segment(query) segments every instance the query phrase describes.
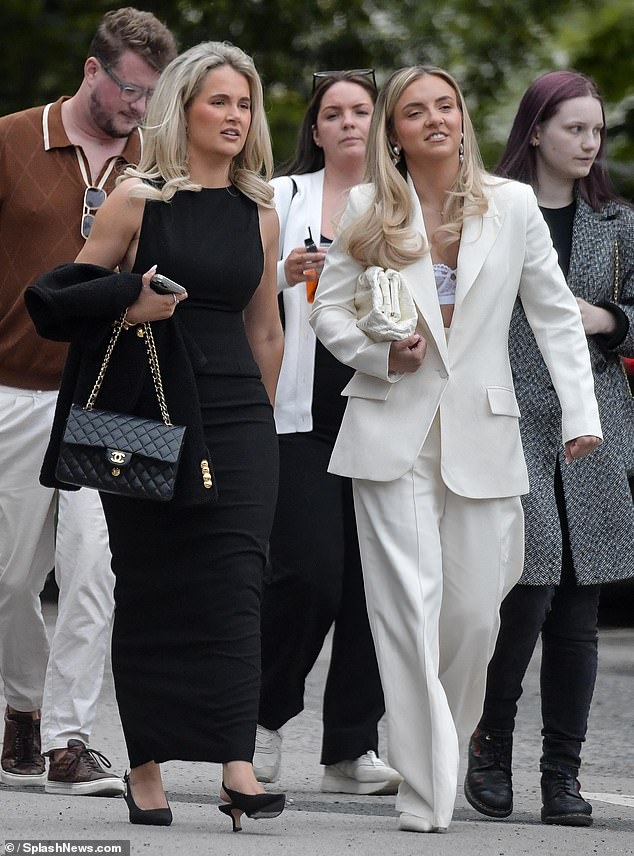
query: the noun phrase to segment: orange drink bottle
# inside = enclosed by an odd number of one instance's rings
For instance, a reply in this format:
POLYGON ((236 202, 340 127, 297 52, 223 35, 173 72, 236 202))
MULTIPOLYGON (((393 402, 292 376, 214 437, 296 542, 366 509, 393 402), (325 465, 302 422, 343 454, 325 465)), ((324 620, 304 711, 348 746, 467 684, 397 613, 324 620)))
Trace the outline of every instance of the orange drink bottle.
MULTIPOLYGON (((312 268, 305 271, 305 275, 307 276, 306 285, 307 300, 310 304, 314 302, 315 295, 318 282, 318 273, 316 269, 312 268)), ((305 249, 310 253, 319 252, 313 240, 310 228, 308 226, 308 238, 304 239, 305 249)))

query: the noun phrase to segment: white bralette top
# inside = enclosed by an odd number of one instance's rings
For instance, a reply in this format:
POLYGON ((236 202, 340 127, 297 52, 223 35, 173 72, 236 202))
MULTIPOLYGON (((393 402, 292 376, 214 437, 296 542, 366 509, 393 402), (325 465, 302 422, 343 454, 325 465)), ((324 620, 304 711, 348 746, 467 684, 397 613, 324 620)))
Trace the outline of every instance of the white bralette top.
POLYGON ((456 270, 443 263, 434 263, 433 268, 437 290, 438 297, 440 305, 453 305, 455 302, 456 280, 456 270))

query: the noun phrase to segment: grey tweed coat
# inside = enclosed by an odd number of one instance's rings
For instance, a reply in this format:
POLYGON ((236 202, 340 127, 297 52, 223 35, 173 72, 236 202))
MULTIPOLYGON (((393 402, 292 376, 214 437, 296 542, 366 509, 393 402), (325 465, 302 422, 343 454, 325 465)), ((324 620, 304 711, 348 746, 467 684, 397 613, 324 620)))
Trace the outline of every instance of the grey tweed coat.
POLYGON ((554 492, 554 475, 557 458, 561 469, 573 561, 578 584, 592 584, 634 577, 634 506, 627 476, 634 467, 634 402, 618 356, 634 356, 634 210, 612 202, 597 213, 579 198, 574 221, 568 283, 573 293, 592 304, 615 304, 623 328, 628 327, 625 338, 617 345, 601 336, 588 336, 588 341, 604 438, 602 445, 585 459, 566 465, 561 440, 561 412, 550 377, 520 303, 515 306, 509 334, 509 351, 521 416, 520 428, 530 481, 530 493, 522 497, 526 527, 525 567, 519 583, 532 585, 555 584, 560 581, 562 544, 560 526, 554 492), (619 281, 615 283, 615 247, 618 243, 619 281))

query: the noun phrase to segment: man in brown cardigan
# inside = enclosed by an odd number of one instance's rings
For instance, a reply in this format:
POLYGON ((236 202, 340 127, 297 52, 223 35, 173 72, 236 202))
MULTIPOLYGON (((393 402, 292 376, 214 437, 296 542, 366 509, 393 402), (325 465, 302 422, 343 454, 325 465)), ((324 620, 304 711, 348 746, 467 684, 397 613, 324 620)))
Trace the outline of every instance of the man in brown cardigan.
POLYGON ((137 163, 141 145, 140 124, 160 72, 176 54, 175 38, 152 14, 128 7, 106 13, 99 24, 84 64, 83 80, 74 96, 0 118, 0 670, 7 704, 0 773, 2 783, 16 786, 42 785, 51 793, 112 795, 123 792, 123 780, 103 769, 96 753, 88 747, 101 685, 111 623, 113 582, 105 523, 97 492, 85 490, 59 494, 39 484, 39 471, 48 440, 67 346, 39 338, 24 306, 24 290, 37 275, 61 263, 75 260, 96 213, 126 162, 137 163), (39 599, 47 574, 54 566, 60 591, 57 622, 50 650, 39 599), (43 752, 50 760, 47 777, 43 752))

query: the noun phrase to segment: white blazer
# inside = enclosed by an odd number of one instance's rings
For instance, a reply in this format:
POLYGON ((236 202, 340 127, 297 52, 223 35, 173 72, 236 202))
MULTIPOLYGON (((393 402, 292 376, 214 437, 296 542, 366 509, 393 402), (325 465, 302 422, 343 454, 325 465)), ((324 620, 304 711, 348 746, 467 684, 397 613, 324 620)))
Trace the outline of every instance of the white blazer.
POLYGON ((291 177, 278 177, 271 182, 275 192, 274 202, 280 223, 280 253, 277 268, 277 286, 283 297, 285 320, 285 343, 283 360, 276 393, 275 418, 278 434, 312 431, 312 401, 316 337, 308 322, 311 306, 307 301, 306 290, 301 283, 295 286, 288 286, 284 270, 284 261, 292 249, 303 246, 309 226, 315 242, 318 246, 321 228, 324 169, 315 172, 291 177), (293 180, 297 189, 294 193, 293 180))
MULTIPOLYGON (((519 295, 562 406, 562 429, 564 442, 583 435, 602 436, 587 345, 578 306, 562 275, 549 233, 530 186, 491 176, 486 188, 490 206, 483 216, 465 217, 458 257, 456 299, 449 341, 442 322, 430 253, 401 270, 419 311, 418 330, 429 344, 421 367, 416 372, 397 375, 388 373, 389 343, 375 343, 357 328, 353 294, 362 267, 343 251, 337 238, 327 254, 310 320, 320 341, 339 359, 357 371, 342 393, 349 399, 329 467, 331 472, 359 479, 386 481, 397 479, 413 466, 437 411, 441 428, 441 471, 444 482, 454 493, 475 499, 525 494, 529 488, 518 424, 520 414, 515 396, 508 354, 509 321, 515 300, 519 295)), ((373 187, 365 185, 352 189, 342 226, 359 216, 369 206, 373 187)), ((412 198, 414 229, 425 237, 423 216, 412 182, 408 179, 412 198)))

